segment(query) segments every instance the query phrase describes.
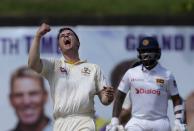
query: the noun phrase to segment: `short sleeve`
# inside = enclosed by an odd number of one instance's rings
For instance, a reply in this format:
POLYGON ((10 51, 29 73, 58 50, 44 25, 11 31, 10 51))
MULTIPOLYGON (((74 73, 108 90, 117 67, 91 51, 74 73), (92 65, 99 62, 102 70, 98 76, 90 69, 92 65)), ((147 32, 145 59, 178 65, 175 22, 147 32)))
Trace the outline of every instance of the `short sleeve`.
POLYGON ((129 82, 130 73, 128 70, 124 75, 120 82, 119 87, 118 85, 118 90, 127 94, 128 90, 129 92, 130 86, 130 80, 129 82))
POLYGON ((168 92, 169 91, 170 96, 173 96, 178 94, 178 90, 176 81, 174 76, 171 74, 169 78, 168 84, 169 82, 168 86, 169 84, 168 90, 169 88, 168 92))
POLYGON ((127 109, 128 109, 132 106, 131 105, 130 92, 131 91, 129 91, 126 96, 122 106, 122 108, 127 109))
POLYGON ((54 69, 54 59, 47 59, 49 60, 45 59, 41 59, 42 65, 43 65, 42 70, 40 74, 48 80, 51 78, 51 75, 54 69))
POLYGON ((102 71, 99 66, 96 65, 96 91, 98 92, 102 90, 104 88, 102 87, 107 87, 108 85, 105 77, 102 71))

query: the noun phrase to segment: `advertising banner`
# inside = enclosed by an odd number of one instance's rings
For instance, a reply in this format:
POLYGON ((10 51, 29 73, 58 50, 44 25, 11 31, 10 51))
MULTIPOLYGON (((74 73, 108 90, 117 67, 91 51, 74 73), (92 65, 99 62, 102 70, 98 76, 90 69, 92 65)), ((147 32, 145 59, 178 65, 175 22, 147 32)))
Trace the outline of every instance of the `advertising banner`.
MULTIPOLYGON (((77 26, 73 28, 78 35, 80 40, 80 55, 81 59, 85 59, 89 62, 95 63, 101 66, 102 69, 110 84, 111 84, 111 75, 114 69, 119 63, 127 61, 132 61, 137 58, 137 53, 136 49, 139 41, 143 36, 153 36, 157 38, 162 50, 162 55, 160 61, 161 65, 172 71, 176 79, 180 95, 185 99, 194 89, 193 83, 194 77, 194 27, 182 26, 143 26, 77 26)), ((17 119, 9 100, 10 84, 10 77, 13 71, 19 67, 27 64, 28 60, 28 54, 31 43, 37 29, 37 27, 0 27, 0 73, 1 71, 0 80, 0 99, 1 97, 0 106, 0 116, 1 129, 2 131, 11 129, 15 126, 17 119)), ((51 31, 47 34, 44 37, 41 41, 41 47, 40 52, 42 58, 61 57, 57 44, 57 34, 60 27, 51 27, 51 31)), ((106 107, 99 103, 98 97, 95 98, 96 115, 107 120, 111 118, 112 110, 112 105, 106 107)), ((52 102, 51 98, 47 104, 46 111, 49 116, 52 117, 52 102)), ((170 111, 170 119, 173 119, 172 111, 170 111)), ((49 91, 49 84, 45 81, 47 85, 49 91)))

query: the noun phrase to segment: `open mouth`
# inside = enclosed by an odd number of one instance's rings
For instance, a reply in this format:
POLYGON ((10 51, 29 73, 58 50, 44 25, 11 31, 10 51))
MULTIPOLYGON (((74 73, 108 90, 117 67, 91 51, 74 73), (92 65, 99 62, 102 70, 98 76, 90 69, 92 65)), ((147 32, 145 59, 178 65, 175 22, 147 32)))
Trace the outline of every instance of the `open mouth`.
POLYGON ((68 45, 72 42, 69 40, 65 40, 64 44, 67 45, 68 45))

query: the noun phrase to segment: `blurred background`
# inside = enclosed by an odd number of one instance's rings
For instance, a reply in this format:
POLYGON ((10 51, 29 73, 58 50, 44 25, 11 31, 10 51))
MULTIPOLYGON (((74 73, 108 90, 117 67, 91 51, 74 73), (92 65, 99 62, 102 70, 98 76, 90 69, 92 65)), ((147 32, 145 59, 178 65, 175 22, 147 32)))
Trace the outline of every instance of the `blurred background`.
MULTIPOLYGON (((80 53, 81 58, 100 65, 111 85, 115 85, 115 83, 111 80, 114 69, 120 63, 128 61, 130 63, 135 60, 137 55, 136 48, 139 41, 142 36, 149 35, 154 35, 158 40, 162 49, 162 57, 160 61, 166 68, 172 71, 175 76, 181 96, 186 99, 194 89, 193 83, 194 77, 194 0, 162 0, 158 1, 154 0, 0 0, 0 68, 0 99, 1 97, 0 106, 0 126, 2 131, 11 129, 17 124, 17 118, 14 111, 9 102, 10 83, 9 83, 11 74, 14 70, 23 65, 27 64, 28 53, 31 41, 39 25, 43 22, 50 24, 52 29, 42 40, 41 56, 46 58, 53 57, 60 57, 56 44, 56 38, 59 28, 63 26, 71 26, 79 36, 81 42, 80 53)), ((105 107, 101 105, 97 97, 95 101, 98 130, 107 122, 111 119, 112 105, 105 107)), ((52 118, 52 101, 48 100, 46 107, 46 112, 48 116, 52 118)), ((173 126, 173 118, 172 105, 169 101, 169 116, 173 126)), ((49 84, 45 81, 47 84, 47 88, 49 92, 49 84)))
POLYGON ((57 25, 61 25, 65 24, 72 25, 151 25, 155 24, 160 25, 193 25, 193 16, 194 11, 193 7, 194 1, 192 0, 170 0, 172 1, 164 0, 160 1, 150 0, 113 0, 60 0, 51 1, 53 0, 1 0, 0 11, 1 21, 1 25, 37 25, 40 21, 45 20, 49 21, 50 24, 57 25))

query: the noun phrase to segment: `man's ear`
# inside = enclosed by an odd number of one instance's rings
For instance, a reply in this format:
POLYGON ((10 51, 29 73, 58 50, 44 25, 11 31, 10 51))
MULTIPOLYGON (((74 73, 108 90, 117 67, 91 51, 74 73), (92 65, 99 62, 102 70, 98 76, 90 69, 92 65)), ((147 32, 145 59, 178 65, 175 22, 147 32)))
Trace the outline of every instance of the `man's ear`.
POLYGON ((14 106, 13 99, 13 98, 12 94, 9 94, 9 99, 11 106, 14 106))
POLYGON ((80 44, 79 40, 76 45, 77 49, 79 49, 80 45, 80 44))
POLYGON ((44 103, 47 103, 48 99, 48 93, 46 89, 44 92, 44 103))

